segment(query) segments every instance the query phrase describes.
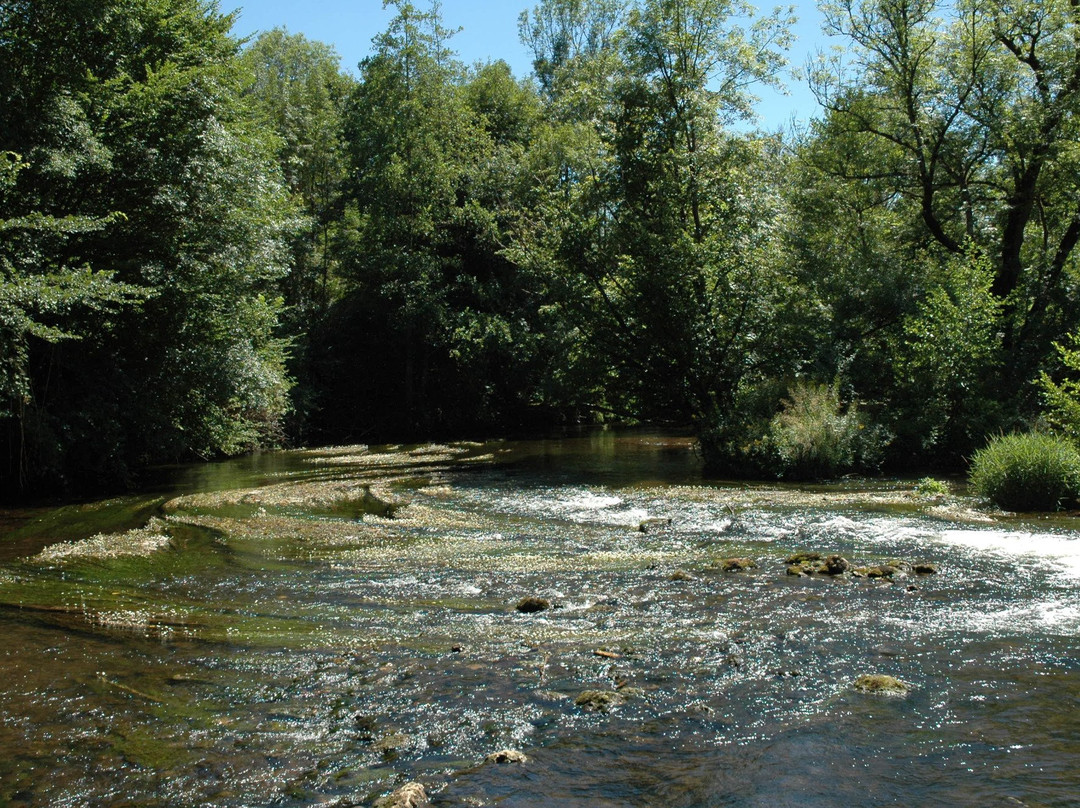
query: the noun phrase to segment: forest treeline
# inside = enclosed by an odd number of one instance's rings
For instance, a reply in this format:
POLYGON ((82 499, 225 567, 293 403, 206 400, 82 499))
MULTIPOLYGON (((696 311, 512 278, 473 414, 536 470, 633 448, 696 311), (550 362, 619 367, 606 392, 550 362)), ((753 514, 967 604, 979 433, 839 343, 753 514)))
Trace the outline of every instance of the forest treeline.
POLYGON ((534 57, 534 74, 517 78, 504 62, 464 65, 438 9, 395 0, 393 20, 352 76, 329 46, 277 29, 244 43, 231 36, 233 18, 205 0, 0 0, 0 483, 5 497, 127 485, 152 464, 230 455, 262 446, 520 433, 566 424, 649 423, 693 428, 711 472, 735 476, 810 476, 881 467, 957 467, 992 434, 1079 414, 1075 384, 1080 198, 1080 5, 1074 0, 838 0, 823 6, 827 27, 846 43, 842 56, 822 55, 806 72, 824 112, 799 132, 753 131, 754 89, 782 83, 792 18, 786 9, 763 15, 741 0, 543 0, 520 16, 520 35, 534 57))

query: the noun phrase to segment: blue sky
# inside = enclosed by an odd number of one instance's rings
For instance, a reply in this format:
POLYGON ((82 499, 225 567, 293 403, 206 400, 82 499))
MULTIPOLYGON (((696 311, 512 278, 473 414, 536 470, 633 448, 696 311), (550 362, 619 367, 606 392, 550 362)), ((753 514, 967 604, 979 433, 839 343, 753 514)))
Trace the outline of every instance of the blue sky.
MULTIPOLYGON (((240 10, 233 32, 239 36, 247 36, 279 26, 334 46, 342 58, 342 66, 354 72, 359 61, 369 53, 372 38, 385 29, 392 16, 392 9, 383 10, 381 0, 220 0, 221 11, 240 10)), ((442 0, 442 16, 447 27, 462 29, 450 42, 461 58, 468 63, 500 59, 507 61, 518 77, 531 73, 530 57, 518 39, 517 22, 520 11, 533 6, 537 0, 442 0)), ((792 119, 804 121, 816 112, 816 105, 803 80, 788 79, 789 95, 761 91, 763 99, 758 109, 762 127, 771 130, 787 125, 792 119)), ((793 67, 803 67, 808 54, 831 43, 820 33, 820 16, 813 1, 794 2, 800 21, 796 29, 798 40, 789 55, 793 67)), ((426 0, 417 0, 417 6, 426 7, 426 0)))

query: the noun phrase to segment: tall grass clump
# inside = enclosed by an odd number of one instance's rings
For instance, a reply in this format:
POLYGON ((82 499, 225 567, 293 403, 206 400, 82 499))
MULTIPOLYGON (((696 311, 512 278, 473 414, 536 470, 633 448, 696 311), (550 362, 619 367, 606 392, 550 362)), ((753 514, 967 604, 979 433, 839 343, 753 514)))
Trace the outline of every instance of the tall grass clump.
POLYGON ((1047 433, 1031 432, 1002 435, 991 439, 987 446, 977 452, 972 458, 970 480, 974 489, 1003 509, 1014 511, 1053 511, 1074 505, 1080 497, 1080 454, 1068 439, 1047 433))
POLYGON ((882 430, 870 425, 855 403, 843 407, 836 385, 801 383, 791 389, 779 412, 770 422, 767 440, 779 467, 780 475, 788 479, 818 479, 838 476, 845 473, 872 468, 878 460, 887 440, 882 430))

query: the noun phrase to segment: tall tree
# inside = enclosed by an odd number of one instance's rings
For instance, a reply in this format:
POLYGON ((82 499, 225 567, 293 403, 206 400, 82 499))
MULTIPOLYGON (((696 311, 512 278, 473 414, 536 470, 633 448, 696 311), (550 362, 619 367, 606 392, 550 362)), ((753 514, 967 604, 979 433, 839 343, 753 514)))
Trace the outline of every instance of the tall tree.
MULTIPOLYGON (((593 59, 619 59, 620 68, 595 70, 581 60, 566 60, 560 69, 595 78, 589 90, 596 100, 567 141, 580 147, 560 150, 569 159, 563 171, 551 175, 546 218, 522 243, 523 253, 549 265, 567 281, 566 306, 575 313, 590 354, 607 364, 606 403, 625 414, 680 423, 693 421, 706 437, 710 462, 722 463, 720 447, 737 421, 737 398, 763 373, 777 310, 788 289, 775 256, 778 208, 769 167, 777 158, 770 143, 732 134, 724 124, 751 116, 750 90, 755 83, 775 81, 787 40, 788 15, 782 11, 743 27, 737 21, 751 9, 722 0, 646 0, 628 5, 624 26, 611 37, 611 46, 593 59)), ((579 94, 581 84, 556 74, 551 84, 558 92, 579 94)), ((563 3, 549 1, 534 11, 533 19, 557 18, 563 3)), ((552 106, 563 102, 555 91, 552 106)))
POLYGON ((528 416, 542 351, 536 326, 546 293, 541 283, 509 261, 504 251, 508 229, 519 214, 518 198, 528 187, 521 163, 540 113, 534 89, 515 81, 505 63, 495 63, 467 71, 448 47, 451 34, 443 25, 437 3, 427 12, 401 1, 387 31, 375 39, 375 53, 361 64, 361 78, 349 107, 345 128, 351 161, 349 215, 357 225, 345 257, 347 295, 335 309, 325 345, 327 392, 323 399, 323 414, 337 431, 415 434, 501 423, 528 416), (340 407, 342 401, 359 401, 358 406, 340 407))
POLYGON ((324 311, 337 294, 333 289, 338 261, 336 245, 342 219, 342 193, 348 165, 342 117, 356 81, 341 70, 339 56, 330 46, 278 28, 262 34, 244 50, 240 62, 251 75, 243 96, 259 123, 278 135, 277 157, 288 190, 306 219, 294 235, 292 269, 286 280, 287 302, 301 323, 324 311))

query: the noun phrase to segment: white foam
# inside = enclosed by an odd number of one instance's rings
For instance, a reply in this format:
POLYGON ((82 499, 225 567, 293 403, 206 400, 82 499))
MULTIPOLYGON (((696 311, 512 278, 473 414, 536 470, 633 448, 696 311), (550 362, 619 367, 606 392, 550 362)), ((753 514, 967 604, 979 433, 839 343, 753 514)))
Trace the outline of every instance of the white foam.
POLYGON ((1080 633, 1080 602, 1063 598, 1050 598, 1027 603, 1011 605, 998 609, 978 611, 966 611, 956 616, 963 625, 976 630, 992 632, 1004 629, 1013 632, 1020 630, 1029 631, 1054 632, 1072 635, 1080 633))
POLYGON ((967 529, 948 529, 938 533, 939 540, 950 544, 962 546, 1010 560, 1017 560, 1030 563, 1050 562, 1071 578, 1080 579, 1080 536, 1073 534, 967 529))
POLYGON ((561 504, 563 509, 571 511, 594 511, 613 508, 623 503, 623 499, 617 496, 609 495, 605 496, 589 492, 584 492, 564 500, 561 504))

